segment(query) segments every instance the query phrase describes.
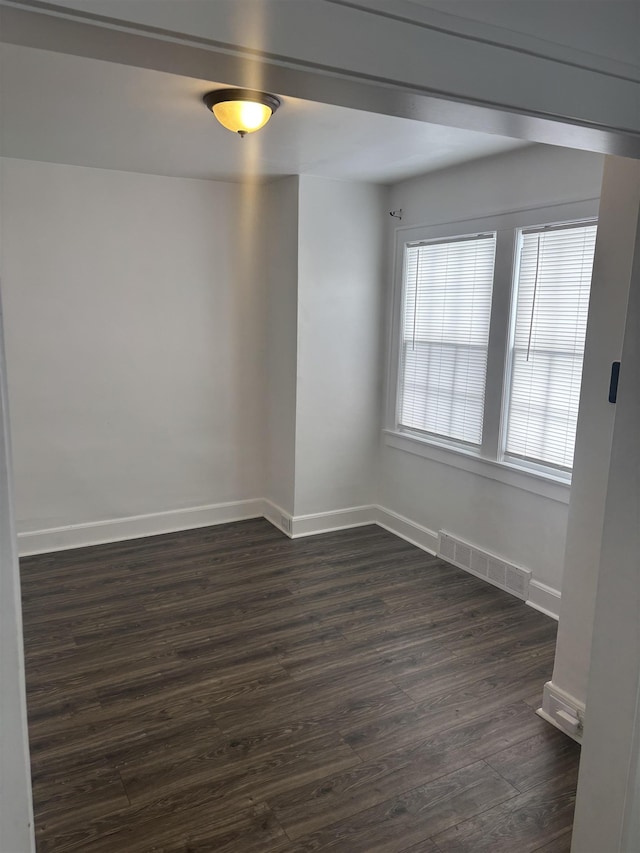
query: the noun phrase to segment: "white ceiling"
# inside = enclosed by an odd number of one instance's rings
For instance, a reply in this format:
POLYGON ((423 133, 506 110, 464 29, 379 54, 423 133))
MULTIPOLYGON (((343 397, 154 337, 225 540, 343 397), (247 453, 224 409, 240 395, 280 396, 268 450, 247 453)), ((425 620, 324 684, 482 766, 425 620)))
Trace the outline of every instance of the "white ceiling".
POLYGON ((3 156, 180 177, 238 180, 250 169, 262 175, 307 174, 334 178, 387 183, 525 145, 520 141, 284 97, 280 110, 264 130, 243 140, 220 127, 201 102, 202 94, 223 84, 3 43, 0 58, 3 83, 0 152, 3 156))
POLYGON ((579 51, 586 55, 598 56, 640 68, 640 5, 637 0, 558 0, 552 3, 541 0, 519 0, 513 3, 501 0, 412 0, 411 2, 463 20, 473 21, 499 28, 502 32, 502 39, 508 42, 508 31, 539 40, 539 48, 553 44, 579 51))

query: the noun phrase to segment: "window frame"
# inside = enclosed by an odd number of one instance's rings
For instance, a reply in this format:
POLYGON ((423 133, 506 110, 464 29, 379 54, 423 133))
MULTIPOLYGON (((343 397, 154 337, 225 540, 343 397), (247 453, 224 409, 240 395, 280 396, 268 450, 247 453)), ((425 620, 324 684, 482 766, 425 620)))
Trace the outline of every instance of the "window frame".
POLYGON ((507 353, 505 362, 499 446, 500 450, 499 461, 530 471, 571 482, 572 471, 550 464, 509 453, 507 449, 507 435, 512 383, 515 329, 517 318, 517 308, 519 293, 519 274, 523 243, 521 239, 525 232, 552 230, 566 230, 588 225, 597 225, 597 215, 564 222, 542 223, 536 226, 519 227, 515 229, 515 252, 513 261, 512 284, 507 353))
POLYGON ((571 474, 507 456, 503 448, 506 431, 506 395, 510 378, 510 337, 515 315, 515 287, 518 235, 522 229, 566 224, 597 219, 599 198, 571 202, 512 210, 479 218, 453 220, 445 223, 403 226, 394 228, 394 249, 392 255, 393 284, 390 299, 383 441, 385 445, 468 471, 568 503, 571 474), (496 246, 485 394, 482 443, 477 446, 398 428, 398 408, 400 399, 403 287, 405 246, 423 241, 435 241, 488 232, 496 232, 496 246))
MULTIPOLYGON (((396 389, 396 401, 395 420, 398 430, 404 433, 414 434, 437 443, 452 444, 457 447, 474 449, 482 445, 474 442, 440 433, 414 428, 404 425, 400 429, 400 421, 404 398, 401 381, 404 365, 404 350, 406 342, 404 324, 406 313, 405 284, 407 276, 407 249, 431 245, 441 245, 455 243, 466 243, 481 239, 489 239, 494 249, 494 266, 492 280, 492 291, 495 274, 495 247, 497 243, 497 234, 491 230, 482 232, 457 235, 453 238, 438 238, 414 242, 404 241, 402 251, 401 292, 398 361, 398 373, 396 389)), ((489 345, 489 328, 487 334, 487 362, 489 345)), ((492 292, 489 308, 490 316, 493 297, 492 292)), ((485 408, 483 395, 483 417, 485 408)))

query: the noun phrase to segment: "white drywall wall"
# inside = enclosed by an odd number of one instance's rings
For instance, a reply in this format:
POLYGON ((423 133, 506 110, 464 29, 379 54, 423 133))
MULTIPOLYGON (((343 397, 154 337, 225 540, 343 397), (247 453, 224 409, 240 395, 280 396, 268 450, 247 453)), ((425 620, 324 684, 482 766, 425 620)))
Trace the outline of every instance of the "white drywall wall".
POLYGON ((618 158, 606 158, 600 206, 600 219, 596 248, 574 464, 575 470, 568 522, 560 624, 552 685, 565 692, 579 704, 586 703, 594 616, 611 454, 611 446, 617 407, 608 402, 607 395, 611 363, 621 357, 640 204, 640 173, 637 162, 618 158))
POLYGON ((265 184, 262 195, 263 213, 262 217, 264 246, 266 301, 266 359, 267 367, 266 390, 266 488, 264 496, 289 515, 294 515, 297 367, 298 245, 299 177, 293 176, 265 184))
POLYGON ((442 529, 484 551, 501 556, 511 563, 531 570, 533 579, 559 590, 566 530, 567 505, 545 497, 385 445, 381 452, 380 489, 380 505, 436 533, 442 529))
POLYGON ((25 689, 20 586, 12 488, 12 472, 8 401, 4 352, 2 304, 0 299, 0 850, 15 853, 32 853, 35 849, 33 822, 25 689))
MULTIPOLYGON (((626 242, 617 244, 618 268, 611 270, 610 287, 629 291, 629 297, 621 356, 620 379, 611 446, 610 463, 603 523, 601 518, 593 518, 598 533, 602 530, 593 637, 582 756, 579 776, 572 853, 633 853, 639 849, 637 788, 640 736, 639 700, 640 696, 640 443, 640 340, 638 336, 640 325, 640 162, 608 162, 603 183, 602 219, 608 234, 624 228, 626 242), (636 228, 628 228, 629 223, 615 203, 616 188, 629 214, 634 206, 636 228)), ((591 613, 584 613, 585 621, 591 622, 591 613)))
POLYGON ((549 146, 531 146, 526 148, 486 158, 395 184, 391 189, 390 207, 403 209, 402 226, 433 225, 512 211, 599 197, 604 158, 599 155, 549 146))
POLYGON ((370 504, 374 502, 375 464, 380 424, 381 371, 380 344, 384 235, 386 190, 376 186, 303 176, 300 182, 298 310, 298 371, 295 485, 295 516, 370 504))
POLYGON ((18 531, 31 531, 250 498, 262 495, 263 423, 263 334, 261 285, 240 262, 251 246, 237 185, 178 179, 4 159, 2 204, 6 224, 2 265, 8 374, 14 450, 18 531))
MULTIPOLYGON (((558 590, 561 585, 568 505, 384 445, 381 450, 379 504, 431 530, 445 529, 458 537, 531 570, 535 580, 558 590)), ((397 184, 391 190, 390 208, 403 210, 402 226, 439 224, 521 209, 538 207, 599 197, 603 160, 601 156, 553 148, 531 147, 397 184)))

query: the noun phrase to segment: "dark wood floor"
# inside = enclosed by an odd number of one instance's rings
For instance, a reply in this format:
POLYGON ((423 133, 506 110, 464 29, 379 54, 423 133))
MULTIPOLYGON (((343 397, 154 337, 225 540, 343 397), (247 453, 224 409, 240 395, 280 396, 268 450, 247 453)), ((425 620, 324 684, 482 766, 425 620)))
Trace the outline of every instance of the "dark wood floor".
POLYGON ((569 850, 579 750, 571 740, 541 721, 534 712, 552 668, 556 624, 512 597, 372 526, 291 542, 262 519, 195 531, 24 559, 22 573, 33 784, 38 852, 179 853, 306 853, 325 850, 349 853, 565 853, 569 850))

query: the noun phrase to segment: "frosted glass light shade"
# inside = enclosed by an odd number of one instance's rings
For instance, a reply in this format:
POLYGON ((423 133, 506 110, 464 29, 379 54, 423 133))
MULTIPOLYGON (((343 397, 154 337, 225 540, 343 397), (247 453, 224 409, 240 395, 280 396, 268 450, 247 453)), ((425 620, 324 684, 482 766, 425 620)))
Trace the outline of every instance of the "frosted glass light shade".
POLYGON ((207 107, 211 110, 218 121, 226 128, 243 136, 247 133, 255 132, 266 124, 280 104, 279 99, 266 93, 240 89, 225 89, 209 92, 203 99, 207 107))
POLYGON ((254 132, 264 126, 273 114, 270 108, 257 102, 241 101, 230 101, 217 104, 213 107, 213 112, 217 120, 226 128, 234 132, 244 131, 246 133, 254 132))

